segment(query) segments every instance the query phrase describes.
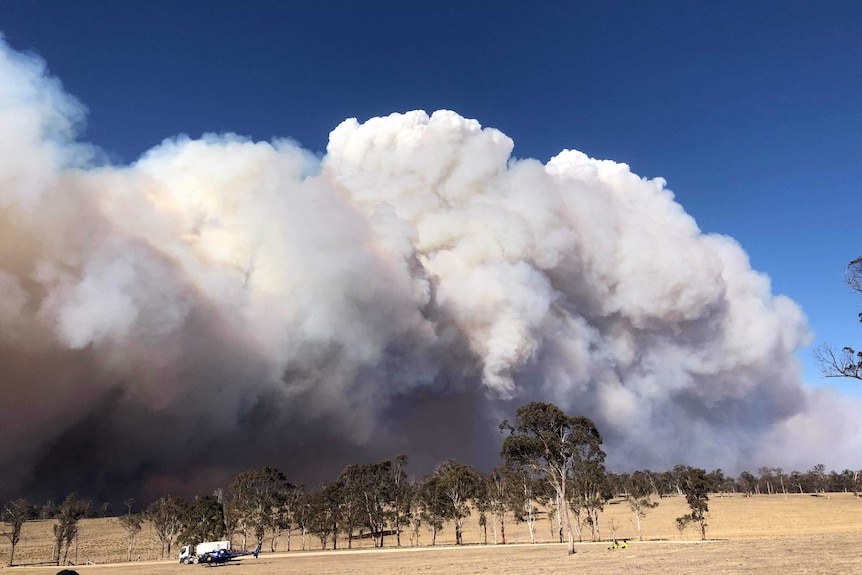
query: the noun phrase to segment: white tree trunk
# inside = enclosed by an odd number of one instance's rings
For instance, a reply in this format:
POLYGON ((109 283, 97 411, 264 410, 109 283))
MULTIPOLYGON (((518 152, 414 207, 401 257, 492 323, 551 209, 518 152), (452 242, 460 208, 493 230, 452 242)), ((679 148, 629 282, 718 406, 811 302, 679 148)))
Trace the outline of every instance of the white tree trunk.
POLYGON ((496 545, 498 544, 497 527, 497 523, 498 515, 496 511, 492 513, 493 517, 493 524, 494 544, 496 545))

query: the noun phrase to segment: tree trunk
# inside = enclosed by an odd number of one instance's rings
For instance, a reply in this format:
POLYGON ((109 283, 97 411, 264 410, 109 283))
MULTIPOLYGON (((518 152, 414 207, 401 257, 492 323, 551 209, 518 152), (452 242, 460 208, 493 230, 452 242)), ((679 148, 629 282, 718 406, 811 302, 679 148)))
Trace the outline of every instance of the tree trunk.
MULTIPOLYGON (((555 497, 556 528, 558 539, 559 537, 559 543, 563 543, 563 520, 561 508, 560 503, 560 496, 558 491, 555 497)), ((554 527, 552 524, 551 528, 552 538, 554 535, 554 527)))
POLYGON ((565 468, 558 479, 560 479, 560 488, 558 491, 558 512, 562 511, 568 536, 568 550, 569 554, 575 554, 574 541, 574 537, 566 497, 566 473, 565 468))
POLYGON ((575 527, 577 535, 578 543, 583 542, 582 531, 583 523, 580 519, 580 511, 576 514, 574 514, 575 523, 575 527))
MULTIPOLYGON (((497 527, 498 514, 496 512, 492 514, 492 522, 493 520, 492 529, 494 537, 494 544, 496 545, 498 544, 497 527)), ((504 530, 501 526, 501 530, 503 530, 504 532, 504 530)))
POLYGON ((64 550, 63 560, 63 564, 66 565, 68 564, 68 558, 69 550, 71 546, 71 540, 67 540, 64 550))
POLYGON ((598 509, 595 509, 593 513, 593 519, 595 538, 596 541, 601 541, 600 528, 598 517, 598 509))

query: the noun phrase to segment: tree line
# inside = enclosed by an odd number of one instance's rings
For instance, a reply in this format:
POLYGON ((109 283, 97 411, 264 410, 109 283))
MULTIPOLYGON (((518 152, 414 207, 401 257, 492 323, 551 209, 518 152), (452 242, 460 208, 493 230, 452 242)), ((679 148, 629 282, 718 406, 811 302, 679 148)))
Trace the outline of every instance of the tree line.
MULTIPOLYGON (((348 465, 337 477, 312 488, 291 481, 279 470, 269 467, 241 472, 226 488, 190 500, 168 495, 150 503, 142 513, 132 513, 134 499, 126 501, 127 511, 116 519, 128 537, 128 560, 132 558, 134 543, 146 519, 161 542, 161 557, 170 556, 175 545, 194 545, 203 541, 230 539, 244 549, 267 541, 274 552, 283 538, 287 551, 306 548, 313 537, 323 549, 352 548, 357 539, 371 541, 375 547, 382 547, 388 537, 396 546, 434 544, 446 523, 454 525, 456 544, 463 544, 463 526, 468 517, 476 514, 484 543, 505 544, 508 522, 526 523, 531 541, 536 543, 536 521, 546 517, 572 554, 576 540, 602 540, 598 515, 610 500, 627 501, 636 521, 638 536, 642 538, 641 521, 665 496, 685 496, 691 512, 677 519, 680 530, 694 524, 706 539, 709 494, 731 493, 748 495, 796 492, 809 493, 844 491, 859 494, 862 489, 862 471, 827 472, 821 464, 804 473, 765 466, 732 478, 718 469, 712 471, 681 465, 664 472, 641 470, 630 473, 607 472, 601 435, 590 418, 568 415, 553 404, 534 402, 518 408, 514 421, 502 421, 501 463, 487 473, 453 460, 442 462, 431 474, 416 480, 407 473, 408 457, 403 455, 373 463, 348 465), (424 526, 430 533, 430 542, 419 541, 424 526)), ((78 520, 98 514, 91 502, 71 494, 61 503, 35 507, 23 498, 8 502, 3 509, 4 532, 11 544, 10 566, 25 522, 37 518, 55 520, 53 561, 67 564, 71 545, 76 541, 78 520)), ((107 503, 98 509, 103 516, 111 512, 107 503)))

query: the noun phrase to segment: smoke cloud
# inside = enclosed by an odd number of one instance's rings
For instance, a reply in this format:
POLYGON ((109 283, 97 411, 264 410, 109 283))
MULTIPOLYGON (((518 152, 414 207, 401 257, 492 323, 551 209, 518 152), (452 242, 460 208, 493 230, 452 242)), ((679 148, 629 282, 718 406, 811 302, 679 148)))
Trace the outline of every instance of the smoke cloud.
POLYGON ((416 111, 367 120, 348 119, 334 129, 322 159, 287 140, 257 143, 233 134, 169 138, 126 167, 108 164, 99 150, 75 139, 86 111, 34 57, 18 54, 0 41, 0 408, 0 495, 59 496, 71 490, 102 497, 186 494, 226 484, 237 471, 268 463, 306 482, 333 477, 345 464, 407 452, 418 470, 452 456, 480 466, 495 462, 501 439, 494 426, 525 401, 544 400, 594 419, 605 436, 612 468, 664 468, 680 462, 732 469, 748 464, 799 464, 799 453, 816 456, 835 441, 830 425, 843 425, 834 464, 861 444, 859 426, 830 397, 812 395, 802 384, 795 352, 810 341, 805 316, 792 300, 772 293, 768 277, 753 270, 743 249, 730 237, 702 233, 660 179, 641 179, 624 165, 566 149, 548 162, 513 158, 510 137, 450 111, 416 111))

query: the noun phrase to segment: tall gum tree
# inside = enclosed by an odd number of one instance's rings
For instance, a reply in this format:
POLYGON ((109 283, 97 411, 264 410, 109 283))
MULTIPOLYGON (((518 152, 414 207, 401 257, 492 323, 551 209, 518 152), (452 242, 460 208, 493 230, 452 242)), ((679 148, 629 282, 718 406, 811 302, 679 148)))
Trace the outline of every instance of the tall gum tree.
POLYGON ((709 484, 705 470, 700 468, 686 467, 682 477, 681 487, 692 512, 676 519, 681 532, 688 523, 695 523, 700 530, 701 540, 706 540, 707 520, 708 516, 709 484))
POLYGON ((160 557, 164 558, 166 550, 169 557, 175 539, 181 527, 183 516, 188 506, 184 500, 178 497, 167 496, 151 503, 147 509, 147 516, 161 543, 160 557))
POLYGON ((404 526, 408 524, 410 494, 408 478, 405 469, 409 461, 407 456, 403 454, 397 454, 394 460, 391 469, 392 495, 392 519, 396 537, 396 545, 401 548, 401 533, 404 526))
POLYGON ((641 522, 646 516, 647 511, 658 506, 659 503, 652 501, 652 496, 654 492, 650 479, 648 471, 635 471, 628 479, 625 484, 626 498, 631 510, 635 516, 638 539, 642 542, 643 536, 641 522))
POLYGON ((2 511, 2 519, 4 524, 9 527, 0 534, 6 537, 10 540, 11 548, 8 563, 10 567, 14 565, 14 558, 16 547, 19 541, 22 529, 25 522, 35 516, 35 509, 28 501, 22 498, 12 501, 5 505, 2 511))
POLYGON ((56 523, 53 527, 56 554, 54 558, 65 565, 68 561, 69 550, 72 543, 78 536, 78 522, 88 515, 91 507, 91 501, 79 498, 73 493, 68 495, 58 509, 56 517, 56 523), (60 557, 61 549, 63 553, 62 561, 60 557))
POLYGON ((180 531, 177 538, 179 543, 194 546, 201 542, 219 540, 226 534, 225 516, 223 507, 215 496, 199 496, 190 504, 186 508, 181 519, 180 531))
POLYGON ((608 491, 604 462, 605 454, 601 447, 601 439, 595 426, 591 420, 583 417, 573 417, 571 444, 576 448, 576 453, 572 463, 572 487, 568 500, 571 505, 585 512, 587 521, 590 526, 593 541, 599 541, 600 537, 598 515, 611 495, 608 491))
POLYGON ((443 496, 445 502, 444 511, 444 517, 454 521, 457 545, 463 544, 463 527, 464 519, 470 515, 470 502, 475 503, 482 487, 482 479, 479 473, 470 466, 450 460, 440 465, 434 472, 438 479, 437 488, 443 496))
POLYGON ((570 554, 575 553, 573 528, 567 502, 571 499, 567 490, 576 467, 583 468, 585 462, 604 461, 604 454, 600 448, 602 440, 597 428, 591 420, 583 416, 571 417, 551 403, 532 402, 519 408, 514 422, 503 421, 500 426, 501 431, 508 431, 509 435, 504 439, 501 454, 506 462, 528 470, 537 477, 545 479, 556 493, 557 511, 562 516, 568 539, 568 550, 570 554))

